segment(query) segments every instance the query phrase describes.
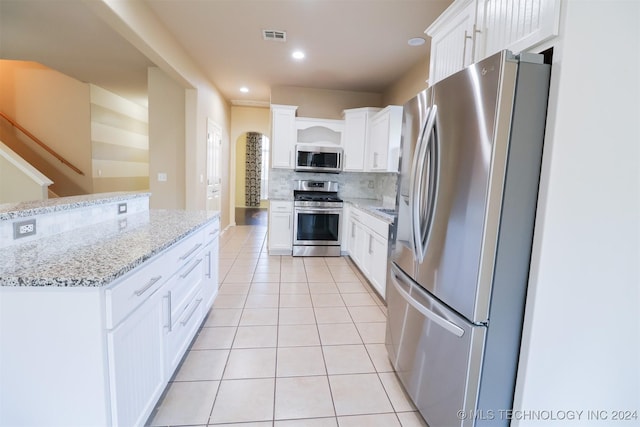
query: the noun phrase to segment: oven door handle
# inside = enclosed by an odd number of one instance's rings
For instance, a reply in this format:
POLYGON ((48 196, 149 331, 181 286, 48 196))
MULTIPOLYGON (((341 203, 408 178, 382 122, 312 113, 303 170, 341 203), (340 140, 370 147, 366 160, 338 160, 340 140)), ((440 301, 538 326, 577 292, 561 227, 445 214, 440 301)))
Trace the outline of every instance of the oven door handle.
POLYGON ((338 214, 342 213, 342 208, 326 208, 318 207, 316 208, 294 208, 295 212, 298 213, 308 213, 315 214, 334 213, 338 214))

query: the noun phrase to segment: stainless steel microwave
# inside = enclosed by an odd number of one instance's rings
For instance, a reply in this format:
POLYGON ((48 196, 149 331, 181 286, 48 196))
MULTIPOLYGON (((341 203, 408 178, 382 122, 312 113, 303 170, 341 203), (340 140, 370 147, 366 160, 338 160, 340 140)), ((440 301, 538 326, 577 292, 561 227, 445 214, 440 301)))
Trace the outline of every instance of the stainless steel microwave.
POLYGON ((342 171, 342 165, 343 151, 341 147, 327 146, 319 146, 307 144, 297 144, 295 152, 295 171, 314 172, 338 173, 342 171))

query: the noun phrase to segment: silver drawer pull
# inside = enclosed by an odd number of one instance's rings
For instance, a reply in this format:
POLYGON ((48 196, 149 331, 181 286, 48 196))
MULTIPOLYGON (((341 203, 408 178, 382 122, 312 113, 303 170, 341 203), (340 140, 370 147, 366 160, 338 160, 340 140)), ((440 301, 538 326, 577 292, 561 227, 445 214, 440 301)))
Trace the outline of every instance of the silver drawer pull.
POLYGON ((158 281, 163 277, 161 275, 152 278, 141 288, 135 291, 135 295, 139 297, 140 296, 142 295, 158 281))
POLYGON ((197 300, 196 299, 196 303, 186 319, 182 321, 181 320, 181 325, 184 326, 188 323, 196 311, 203 299, 201 298, 197 300))
POLYGON ((179 258, 180 260, 184 260, 187 258, 201 246, 202 246, 202 243, 198 243, 190 250, 179 258))
POLYGON ((202 260, 201 258, 199 259, 184 273, 180 275, 180 278, 184 279, 185 278, 202 262, 202 260))
POLYGON ((170 290, 165 297, 167 302, 166 308, 167 310, 167 316, 168 324, 167 326, 168 332, 172 332, 172 313, 171 315, 172 308, 171 295, 172 295, 170 290))
POLYGON ((208 260, 207 267, 208 265, 208 270, 206 274, 206 278, 210 279, 211 278, 212 270, 212 264, 211 251, 210 251, 205 254, 208 260))

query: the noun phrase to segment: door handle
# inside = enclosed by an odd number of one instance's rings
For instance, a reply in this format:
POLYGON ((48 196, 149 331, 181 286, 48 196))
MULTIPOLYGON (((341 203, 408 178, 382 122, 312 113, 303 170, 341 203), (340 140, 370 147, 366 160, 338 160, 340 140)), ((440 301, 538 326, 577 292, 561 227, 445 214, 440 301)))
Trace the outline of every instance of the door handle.
POLYGON ((392 264, 391 273, 391 281, 395 289, 406 302, 423 315, 449 332, 458 337, 462 337, 464 334, 464 330, 450 321, 425 307, 400 286, 399 282, 402 281, 410 289, 415 285, 407 281, 403 276, 402 272, 398 271, 398 267, 392 264))
MULTIPOLYGON (((420 214, 420 207, 422 204, 422 197, 424 192, 421 185, 424 171, 423 166, 432 140, 431 136, 435 127, 435 122, 437 111, 437 105, 433 105, 430 110, 421 135, 420 140, 416 147, 413 160, 412 169, 412 175, 410 183, 410 208, 414 245, 414 256, 416 261, 422 263, 425 255, 427 238, 423 239, 423 235, 420 214)), ((433 186, 430 178, 428 185, 433 186)), ((429 208, 432 207, 430 202, 429 208)), ((430 217, 429 213, 426 217, 430 217)))

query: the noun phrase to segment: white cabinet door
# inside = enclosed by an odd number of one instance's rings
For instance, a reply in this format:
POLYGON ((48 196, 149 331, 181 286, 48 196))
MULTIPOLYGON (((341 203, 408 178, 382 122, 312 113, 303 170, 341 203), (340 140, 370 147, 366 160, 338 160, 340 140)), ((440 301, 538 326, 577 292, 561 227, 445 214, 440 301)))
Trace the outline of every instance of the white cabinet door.
POLYGON ((271 148, 272 154, 272 168, 294 169, 294 151, 297 134, 295 113, 298 107, 297 106, 277 105, 271 105, 272 115, 272 144, 271 148))
POLYGON ((368 234, 368 259, 370 263, 369 274, 369 280, 376 289, 383 299, 385 298, 388 255, 388 240, 373 232, 368 234))
POLYGON ((285 201, 270 201, 269 212, 269 239, 268 241, 269 253, 275 255, 287 255, 292 253, 293 231, 293 202, 285 201))
POLYGON ((347 232, 348 236, 347 245, 347 251, 351 258, 355 260, 356 230, 356 220, 350 216, 348 220, 347 232))
POLYGON ((377 172, 398 172, 398 166, 401 134, 402 114, 402 106, 388 106, 373 116, 370 122, 370 131, 368 144, 366 170, 377 172))
POLYGON ((480 0, 482 5, 479 9, 478 22, 482 22, 480 36, 475 42, 479 44, 477 60, 484 58, 504 49, 508 49, 515 53, 528 50, 557 35, 559 27, 560 0, 480 0))
POLYGON ((158 293, 152 297, 116 328, 107 334, 109 357, 110 385, 112 402, 111 409, 113 425, 122 426, 142 425, 152 410, 165 385, 163 362, 163 325, 161 300, 158 293))
POLYGON ((205 235, 204 239, 205 247, 203 252, 204 260, 203 294, 205 307, 206 311, 212 306, 219 289, 219 238, 220 224, 219 219, 215 219, 212 223, 204 229, 205 235))
POLYGON ((344 159, 344 165, 343 169, 346 171, 365 171, 365 156, 366 148, 369 137, 369 120, 372 115, 380 110, 376 108, 358 108, 356 109, 344 110, 344 130, 343 137, 344 159))
POLYGON ((388 224, 381 220, 353 206, 350 213, 348 232, 349 236, 348 251, 350 257, 384 300, 386 289, 387 266, 388 258, 388 238, 380 234, 388 231, 388 224))
POLYGON ((426 31, 431 38, 431 50, 429 84, 433 85, 438 81, 462 69, 466 66, 474 62, 474 48, 473 41, 475 33, 474 28, 476 20, 476 0, 461 0, 453 3, 426 31))
POLYGON ((431 51, 429 84, 433 84, 473 63, 483 59, 501 50, 508 49, 515 53, 534 50, 536 46, 558 35, 561 0, 456 0, 426 31, 431 38, 431 51))
POLYGON ((365 242, 367 238, 367 233, 364 227, 361 223, 357 221, 353 221, 354 229, 353 257, 356 263, 361 269, 363 273, 367 276, 368 275, 366 259, 365 246, 365 242))

